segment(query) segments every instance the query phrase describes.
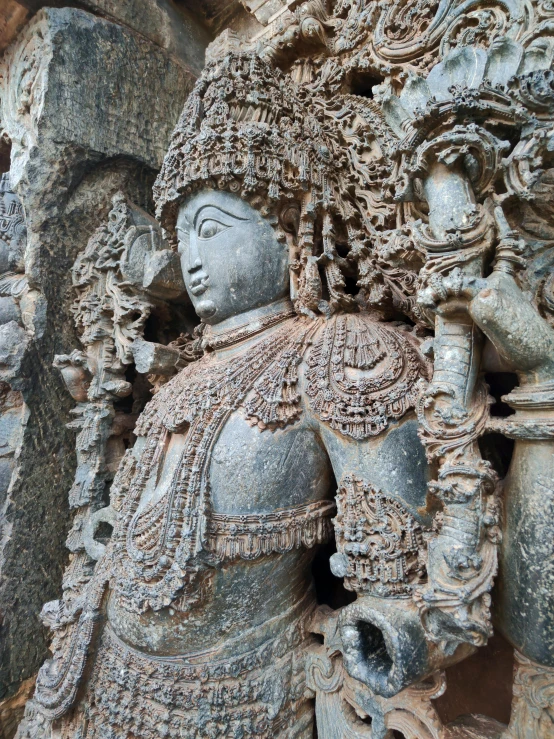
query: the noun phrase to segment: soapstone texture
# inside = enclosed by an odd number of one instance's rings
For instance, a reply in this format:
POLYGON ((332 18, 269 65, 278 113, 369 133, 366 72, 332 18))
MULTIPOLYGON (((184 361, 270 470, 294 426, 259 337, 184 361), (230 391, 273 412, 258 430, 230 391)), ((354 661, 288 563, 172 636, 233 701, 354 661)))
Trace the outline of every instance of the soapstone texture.
MULTIPOLYGON (((10 172, 3 176, 0 209, 2 218, 17 202, 23 234, 17 258, 1 264, 0 287, 1 456, 0 591, 1 632, 0 645, 0 732, 12 737, 17 725, 10 708, 21 718, 25 697, 32 691, 32 682, 47 653, 47 636, 38 618, 42 604, 58 594, 68 559, 66 538, 73 522, 67 499, 75 473, 75 433, 70 427, 72 402, 53 357, 71 352, 78 344, 71 308, 73 302, 71 269, 76 258, 112 207, 112 197, 121 192, 142 209, 152 210, 151 187, 167 146, 170 134, 195 77, 187 61, 127 27, 75 8, 44 9, 35 14, 8 46, 1 61, 0 121, 6 146, 11 150, 10 172), (142 82, 151 73, 162 86, 152 88, 142 82)), ((189 53, 198 55, 204 37, 200 31, 189 53)), ((117 450, 108 465, 117 465, 117 450)), ((6 241, 2 219, 0 238, 6 241)))
POLYGON ((19 739, 213 739, 344 739, 547 739, 554 735, 554 233, 552 220, 554 85, 553 7, 541 0, 488 3, 334 0, 153 1, 84 0, 79 9, 26 4, 22 14, 12 0, 4 27, 0 82, 1 156, 10 158, 0 197, 0 431, 1 573, 0 730, 19 739))

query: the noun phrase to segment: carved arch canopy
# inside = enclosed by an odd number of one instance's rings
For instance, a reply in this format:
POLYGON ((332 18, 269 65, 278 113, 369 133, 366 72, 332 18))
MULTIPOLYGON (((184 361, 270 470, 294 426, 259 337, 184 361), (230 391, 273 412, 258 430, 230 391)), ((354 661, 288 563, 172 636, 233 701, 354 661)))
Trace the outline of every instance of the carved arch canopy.
POLYGON ((511 226, 532 231, 532 247, 525 253, 532 258, 525 276, 543 311, 550 312, 543 260, 536 261, 552 239, 542 207, 551 158, 548 145, 552 106, 553 10, 545 2, 418 2, 411 0, 381 4, 364 0, 281 2, 246 4, 266 26, 254 38, 242 38, 228 29, 207 48, 207 66, 180 118, 155 189, 161 223, 173 234, 177 205, 187 192, 207 183, 253 198, 266 213, 275 212, 277 205, 293 199, 301 204, 300 247, 293 256, 293 297, 302 311, 331 312, 356 306, 379 311, 389 318, 407 317, 419 325, 434 324, 415 298, 431 274, 470 261, 480 249, 490 264, 493 235, 492 203, 502 203, 511 226), (459 218, 441 219, 436 198, 441 164, 444 172, 467 173, 459 218))

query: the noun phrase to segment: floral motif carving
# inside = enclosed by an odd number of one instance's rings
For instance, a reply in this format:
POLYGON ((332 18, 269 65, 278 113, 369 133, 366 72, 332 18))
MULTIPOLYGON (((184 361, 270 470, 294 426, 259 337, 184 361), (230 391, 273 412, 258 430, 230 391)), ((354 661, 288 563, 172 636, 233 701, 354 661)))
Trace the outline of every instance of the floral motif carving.
MULTIPOLYGON (((339 461, 352 466, 405 423, 417 424, 429 466, 428 496, 414 503, 411 490, 380 489, 364 476, 342 471, 334 523, 338 550, 331 566, 358 598, 337 614, 321 613, 311 628, 325 637, 324 645, 310 643, 304 624, 278 647, 253 649, 249 664, 234 656, 199 667, 166 655, 156 659, 120 643, 111 626, 104 627, 87 694, 89 716, 72 715, 68 722, 88 720, 92 737, 129 729, 148 739, 162 726, 167 735, 307 736, 311 730, 306 700, 315 694, 319 734, 325 739, 370 736, 364 719, 371 717, 373 738, 397 729, 409 736, 439 739, 456 730, 443 726, 430 701, 444 688, 440 670, 485 644, 492 631, 490 608, 501 534, 498 475, 478 443, 491 428, 515 439, 532 457, 552 436, 552 261, 552 229, 544 203, 550 193, 552 162, 552 9, 548 3, 426 0, 246 3, 264 27, 250 40, 227 31, 208 49, 206 66, 177 125, 155 188, 158 216, 173 243, 183 201, 205 189, 241 195, 273 227, 276 243, 288 249, 292 300, 283 310, 222 332, 203 325, 192 341, 170 347, 171 370, 195 360, 162 386, 136 424, 141 450, 125 454, 111 493, 116 532, 92 575, 92 562, 68 570, 77 597, 46 608, 44 618, 56 627, 55 658, 40 673, 35 703, 56 719, 73 706, 109 592, 131 619, 163 618, 172 609, 188 615, 214 596, 214 571, 253 566, 329 539, 333 504, 327 500, 228 515, 214 509, 209 468, 213 449, 233 413, 272 440, 309 424, 323 455, 335 444, 339 461), (491 418, 489 391, 482 378, 486 342, 498 362, 517 372, 522 386, 505 398, 517 413, 505 419, 491 418), (173 434, 183 448, 162 487, 157 486, 173 434), (160 698, 151 717, 135 705, 157 690, 160 698), (423 336, 432 365, 419 352, 423 336)), ((71 498, 76 507, 91 506, 102 480, 102 457, 113 418, 113 400, 129 390, 123 376, 154 296, 139 292, 127 251, 124 204, 120 202, 75 271, 80 293, 77 315, 87 353, 60 360, 60 367, 88 386, 78 447, 84 467, 93 471, 77 481, 71 498), (90 362, 102 350, 102 373, 90 362)), ((551 669, 520 658, 511 735, 551 726, 551 669)), ((546 490, 543 478, 528 487, 512 471, 505 481, 506 497, 546 490)), ((87 511, 76 518, 72 547, 80 547, 87 511)))
POLYGON ((135 732, 146 739, 157 739, 162 731, 166 737, 192 739, 211 733, 223 737, 244 733, 265 739, 272 739, 278 731, 288 739, 307 739, 311 730, 311 713, 305 695, 304 653, 311 640, 306 628, 312 609, 305 608, 279 637, 269 641, 262 648, 226 659, 204 653, 201 657, 194 655, 159 661, 154 665, 151 660, 126 646, 109 628, 105 630, 96 660, 95 676, 88 688, 88 716, 78 717, 61 734, 69 739, 78 731, 101 733, 125 731, 131 723, 135 732), (145 701, 150 707, 149 711, 142 711, 145 701))
MULTIPOLYGON (((143 334, 144 323, 157 300, 141 286, 146 257, 164 246, 158 227, 146 214, 129 204, 122 194, 116 194, 107 220, 91 237, 84 252, 78 256, 73 269, 73 281, 76 293, 73 311, 84 350, 57 356, 54 363, 60 370, 77 405, 73 412, 76 417, 68 426, 78 431, 76 446, 78 464, 74 483, 69 493, 69 503, 75 512, 66 544, 71 553, 70 562, 64 574, 62 599, 45 604, 41 616, 54 635, 52 649, 55 658, 45 664, 38 677, 34 704, 52 720, 62 715, 72 703, 85 667, 88 650, 94 635, 104 595, 106 579, 106 563, 94 568, 97 557, 87 543, 87 530, 106 504, 105 498, 112 474, 114 459, 123 454, 121 438, 132 430, 136 416, 115 411, 114 401, 131 393, 133 387, 125 378, 125 371, 132 361, 131 344, 143 334)), ((127 454, 114 483, 114 504, 121 487, 128 459, 127 454)), ((31 726, 39 720, 32 717, 31 726)))
POLYGON ((135 429, 138 436, 150 432, 147 447, 120 513, 120 533, 114 540, 114 588, 129 610, 159 609, 170 604, 178 593, 195 598, 195 585, 203 565, 199 556, 205 545, 203 532, 210 524, 210 506, 207 466, 214 439, 233 410, 237 409, 258 378, 292 346, 302 343, 298 340, 313 331, 313 327, 293 318, 275 334, 260 340, 255 353, 247 352, 231 361, 218 361, 213 354, 208 354, 163 387, 143 413, 135 429), (138 505, 149 478, 156 473, 166 441, 168 431, 185 433, 185 448, 166 495, 142 509, 138 505))
POLYGON ((335 511, 335 503, 325 501, 299 506, 291 510, 278 510, 269 514, 249 514, 233 516, 213 513, 210 517, 207 546, 214 554, 217 561, 224 561, 239 558, 250 560, 274 552, 283 553, 302 546, 308 548, 330 540, 332 533, 330 517, 335 511))
POLYGON ((446 689, 445 676, 437 672, 427 681, 409 688, 388 699, 373 694, 349 676, 344 668, 342 656, 343 647, 337 626, 337 616, 324 607, 316 612, 311 628, 324 637, 324 645, 313 645, 308 652, 306 662, 306 685, 315 694, 318 735, 323 739, 371 739, 388 737, 391 731, 395 730, 415 739, 442 739, 444 727, 431 701, 441 695, 446 689))
POLYGON ((361 315, 339 317, 325 326, 320 337, 316 340, 308 358, 307 381, 307 392, 314 412, 321 418, 343 434, 359 439, 377 435, 387 428, 390 419, 401 418, 415 403, 427 372, 426 365, 406 334, 390 329, 387 325, 366 321, 361 315), (368 371, 359 379, 349 378, 349 368, 368 371))
POLYGON ((513 689, 514 699, 510 724, 505 735, 506 739, 525 739, 531 736, 544 739, 551 735, 554 730, 554 669, 537 664, 516 651, 516 661, 514 687, 513 689))
POLYGON ((27 237, 25 218, 21 201, 13 190, 9 173, 0 175, 0 300, 2 304, 1 327, 2 335, 0 357, 0 374, 3 380, 10 381, 18 375, 23 357, 33 330, 34 291, 30 290, 25 270, 24 259, 27 237))
POLYGON ((8 173, 3 173, 0 179, 0 192, 3 196, 0 200, 0 237, 6 244, 13 253, 11 257, 14 262, 21 264, 23 253, 25 247, 26 231, 24 214, 22 204, 12 190, 9 175, 8 173))
POLYGON ((84 350, 55 357, 55 364, 61 371, 70 391, 78 404, 73 412, 76 417, 68 426, 78 432, 76 443, 78 466, 74 483, 69 493, 70 507, 77 509, 67 543, 75 558, 66 574, 66 597, 78 597, 84 580, 90 577, 93 565, 85 549, 84 533, 90 515, 105 505, 106 486, 110 476, 107 460, 109 440, 125 428, 115 424, 114 400, 129 395, 133 388, 124 376, 125 370, 132 361, 130 347, 134 339, 142 336, 143 327, 153 303, 125 278, 125 260, 138 236, 132 212, 123 195, 117 194, 108 218, 90 239, 84 252, 78 256, 73 268, 73 279, 76 295, 73 305, 73 312, 84 350))

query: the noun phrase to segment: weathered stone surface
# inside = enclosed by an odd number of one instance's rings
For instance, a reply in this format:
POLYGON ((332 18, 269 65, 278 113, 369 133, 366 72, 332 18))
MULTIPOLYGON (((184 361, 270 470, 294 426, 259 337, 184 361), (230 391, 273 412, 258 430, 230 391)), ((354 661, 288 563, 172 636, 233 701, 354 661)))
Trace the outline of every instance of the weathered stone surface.
POLYGON ((20 448, 26 419, 26 409, 21 392, 12 390, 8 384, 4 382, 0 387, 0 510, 2 510, 2 520, 6 512, 5 506, 7 500, 13 472, 16 464, 15 457, 20 448))
POLYGON ((14 320, 8 318, 8 322, 0 327, 0 366, 3 375, 10 376, 17 373, 20 367, 25 352, 27 340, 27 336, 24 329, 14 320))
POLYGON ((253 15, 247 12, 241 0, 227 0, 223 3, 218 0, 177 0, 178 6, 187 8, 204 20, 211 33, 216 36, 228 27, 248 33, 261 30, 262 26, 253 15))
POLYGON ((22 682, 19 687, 17 693, 0 703, 0 735, 4 738, 9 739, 14 736, 24 713, 26 703, 29 699, 33 692, 34 686, 34 676, 22 682))
MULTIPOLYGON (((197 8, 190 7, 188 2, 175 3, 170 0, 84 0, 78 3, 66 3, 69 7, 75 5, 92 13, 133 30, 137 34, 148 39, 172 56, 179 63, 187 67, 195 73, 199 72, 203 64, 205 46, 212 39, 212 35, 198 19, 204 20, 204 14, 196 12, 197 8)), ((3 0, 0 22, 0 53, 9 46, 26 23, 42 8, 57 4, 40 0, 3 0)), ((227 22, 233 17, 233 8, 222 8, 227 22)))
POLYGON ((0 16, 0 52, 2 52, 12 41, 28 19, 30 14, 29 9, 17 0, 4 0, 2 7, 2 13, 0 16))
MULTIPOLYGON (((193 737, 239 730, 250 737, 304 737, 312 734, 312 716, 305 697, 315 695, 319 736, 367 735, 344 703, 372 721, 372 736, 400 728, 420 737, 495 735, 503 729, 493 720, 475 718, 445 727, 431 703, 445 687, 437 672, 470 654, 491 635, 490 592, 496 572, 499 531, 498 475, 477 445, 489 422, 487 391, 479 378, 485 336, 534 395, 552 375, 552 330, 514 278, 521 251, 500 204, 488 200, 491 183, 505 174, 500 154, 508 147, 489 130, 497 120, 524 138, 529 119, 504 88, 505 43, 477 55, 460 48, 427 59, 423 68, 382 88, 373 106, 343 87, 353 84, 345 70, 375 63, 373 48, 355 6, 341 5, 332 19, 320 5, 248 4, 267 29, 249 43, 228 32, 210 47, 208 65, 181 118, 155 188, 160 221, 179 249, 185 286, 202 325, 190 350, 206 352, 161 389, 137 422, 138 443, 122 462, 107 509, 94 514, 85 537, 87 552, 99 562, 82 591, 86 607, 78 621, 67 598, 44 612, 57 635, 54 659, 42 669, 23 731, 30 735, 37 715, 61 721, 65 734, 77 736, 85 721, 90 737, 127 732, 130 721, 138 721, 143 739, 156 737, 158 721, 141 711, 130 717, 103 696, 145 697, 162 682, 165 732, 193 737), (330 568, 358 597, 335 613, 321 609, 308 627, 325 638, 321 647, 306 642, 309 548, 326 539, 331 502, 331 465, 337 479, 336 552, 330 568), (222 702, 209 698, 214 691, 231 696, 239 687, 231 675, 243 669, 242 681, 281 685, 280 704, 253 691, 222 702), (265 663, 254 645, 267 642, 267 624, 277 624, 280 656, 301 667, 298 673, 279 661, 265 663), (314 44, 314 62, 305 76, 289 71, 291 60, 314 44), (432 378, 419 351, 419 336, 434 328, 432 378), (65 681, 54 686, 48 676, 70 654, 78 654, 65 681), (94 543, 95 519, 115 524, 111 544, 94 543), (469 73, 481 106, 468 105, 458 87, 469 73), (393 200, 427 201, 424 223, 393 200), (192 655, 201 649, 206 685, 196 693, 192 687, 199 674, 192 655), (418 326, 415 335, 389 322, 406 315, 418 326), (416 432, 414 405, 429 464, 426 473, 416 432), (84 627, 86 619, 103 621, 96 636, 84 627), (494 246, 497 258, 487 279, 484 270, 494 246), (245 649, 256 662, 238 669, 245 649), (474 159, 458 167, 458 149, 474 159), (387 444, 405 454, 388 457, 387 444), (272 588, 264 589, 270 566, 272 588)), ((540 422, 524 416, 499 426, 507 435, 550 437, 548 414, 540 422)), ((132 344, 140 367, 164 373, 163 348, 132 344)), ((524 52, 510 59, 516 71, 524 52)))
POLYGON ((152 167, 159 167, 164 153, 164 144, 168 139, 193 80, 192 75, 149 41, 121 27, 78 10, 44 9, 35 17, 13 49, 7 51, 4 60, 2 103, 3 126, 12 143, 12 160, 10 174, 13 186, 17 185, 29 158, 36 159, 31 164, 33 176, 39 176, 40 163, 64 143, 65 156, 56 169, 56 175, 77 178, 77 171, 71 167, 71 157, 78 160, 118 156, 129 156, 152 167), (146 78, 156 79, 156 89, 144 84, 146 78))
POLYGON ((205 48, 211 39, 211 34, 199 22, 198 16, 193 15, 186 3, 175 3, 168 0, 84 0, 81 4, 83 8, 107 17, 111 20, 128 27, 158 45, 194 73, 199 73, 203 65, 205 48))

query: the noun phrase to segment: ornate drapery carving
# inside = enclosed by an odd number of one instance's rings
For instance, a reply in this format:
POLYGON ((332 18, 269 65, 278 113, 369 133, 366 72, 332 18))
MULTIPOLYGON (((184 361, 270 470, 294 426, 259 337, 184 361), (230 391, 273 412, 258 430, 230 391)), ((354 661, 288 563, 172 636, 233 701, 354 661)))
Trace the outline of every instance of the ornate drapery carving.
POLYGON ((157 225, 144 213, 128 204, 123 195, 117 194, 107 220, 89 240, 86 250, 78 256, 73 268, 73 282, 76 293, 72 311, 84 350, 56 357, 55 364, 61 371, 69 391, 78 404, 73 411, 76 417, 69 426, 78 432, 76 444, 78 463, 74 484, 69 492, 69 505, 76 511, 67 543, 73 557, 65 579, 65 599, 77 596, 90 576, 98 552, 92 558, 86 551, 88 542, 94 555, 93 530, 101 521, 96 513, 106 505, 109 481, 124 451, 123 437, 131 432, 136 417, 116 412, 113 402, 132 393, 132 385, 125 379, 125 370, 133 363, 132 343, 143 336, 144 325, 154 305, 154 300, 142 286, 146 258, 163 247, 157 225))
MULTIPOLYGON (((89 584, 97 562, 106 547, 95 536, 101 524, 114 525, 115 515, 107 503, 111 500, 110 485, 136 421, 136 414, 117 410, 116 401, 133 393, 133 386, 126 378, 126 371, 133 363, 132 343, 143 338, 144 325, 152 310, 160 307, 160 288, 168 298, 179 296, 183 290, 182 280, 175 280, 171 266, 176 255, 168 253, 157 224, 147 213, 129 203, 120 192, 114 198, 107 220, 91 237, 84 252, 78 255, 73 268, 73 283, 76 296, 73 303, 73 312, 83 349, 55 357, 55 366, 59 368, 69 391, 78 404, 73 412, 76 418, 67 425, 76 431, 77 468, 73 485, 69 493, 69 505, 74 511, 73 524, 66 541, 71 560, 64 574, 62 599, 45 604, 40 618, 55 633, 52 649, 55 656, 62 656, 53 673, 47 667, 39 680, 39 687, 47 697, 42 707, 50 717, 56 717, 73 699, 103 596, 102 573, 97 573, 100 585, 89 584)), ((30 732, 46 730, 44 722, 32 703, 26 713, 32 715, 30 732)), ((163 375, 177 371, 177 367, 163 367, 163 375)), ((118 480, 114 481, 113 499, 117 499, 118 480)))

